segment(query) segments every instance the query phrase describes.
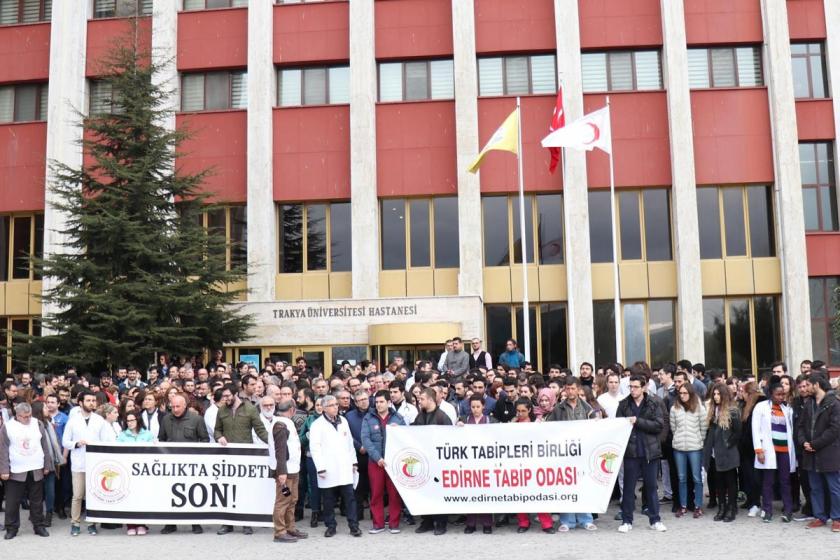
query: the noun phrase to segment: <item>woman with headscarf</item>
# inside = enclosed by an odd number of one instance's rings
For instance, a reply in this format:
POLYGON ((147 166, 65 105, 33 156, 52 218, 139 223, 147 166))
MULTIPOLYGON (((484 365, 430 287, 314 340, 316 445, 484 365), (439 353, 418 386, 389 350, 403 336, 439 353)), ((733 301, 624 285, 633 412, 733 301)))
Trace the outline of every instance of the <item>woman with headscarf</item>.
POLYGON ((533 411, 537 421, 543 421, 554 409, 557 402, 557 397, 554 391, 548 387, 539 390, 537 401, 537 406, 535 406, 533 411))

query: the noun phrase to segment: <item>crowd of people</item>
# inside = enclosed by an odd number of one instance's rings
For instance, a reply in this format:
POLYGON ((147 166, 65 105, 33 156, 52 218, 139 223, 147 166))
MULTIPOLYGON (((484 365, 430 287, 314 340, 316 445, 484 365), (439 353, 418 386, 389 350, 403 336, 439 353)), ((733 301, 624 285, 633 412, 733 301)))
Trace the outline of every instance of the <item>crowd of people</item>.
MULTIPOLYGON (((533 516, 544 533, 599 529, 592 512, 447 516, 434 515, 415 520, 389 477, 384 458, 386 435, 392 425, 445 425, 568 421, 625 418, 633 425, 614 495, 620 502, 619 533, 633 529, 638 484, 641 480, 641 512, 655 531, 666 531, 660 509, 670 505, 673 518, 713 516, 715 521, 734 522, 741 510, 767 524, 776 520, 774 502, 780 501, 779 522, 801 521, 809 530, 827 526, 840 533, 840 402, 824 363, 804 361, 795 377, 781 361, 757 377, 738 378, 685 360, 652 368, 642 361, 631 365, 582 363, 576 372, 551 364, 544 373, 534 371, 512 339, 495 361, 478 339, 469 340, 469 351, 459 337, 448 341, 439 360, 407 364, 399 355, 381 371, 375 362, 343 363, 328 376, 299 357, 294 363, 227 364, 219 350, 208 360, 161 357, 149 368, 123 367, 93 376, 70 368, 62 374, 34 374, 26 370, 4 377, 0 399, 0 472, 5 510, 5 539, 14 539, 21 527, 20 510, 26 507, 36 535, 46 537, 54 519, 70 519, 71 536, 82 534, 85 487, 85 446, 97 442, 261 443, 268 445, 268 461, 275 478, 274 542, 291 544, 309 536, 297 527, 309 508, 309 527, 325 526, 325 538, 337 534, 336 507, 346 519, 351 536, 361 537, 360 519, 370 516, 370 534, 399 533, 403 522, 415 526, 414 532, 442 535, 455 523, 467 534, 516 524, 518 534, 529 531, 533 516)), ((151 529, 145 525, 125 525, 127 535, 145 535, 151 529)), ((103 527, 87 522, 86 533, 94 536, 103 527)), ((161 534, 177 532, 176 525, 163 525, 161 534)), ((221 526, 216 534, 231 533, 233 526, 221 526)), ((192 525, 192 533, 203 533, 202 525, 192 525)))

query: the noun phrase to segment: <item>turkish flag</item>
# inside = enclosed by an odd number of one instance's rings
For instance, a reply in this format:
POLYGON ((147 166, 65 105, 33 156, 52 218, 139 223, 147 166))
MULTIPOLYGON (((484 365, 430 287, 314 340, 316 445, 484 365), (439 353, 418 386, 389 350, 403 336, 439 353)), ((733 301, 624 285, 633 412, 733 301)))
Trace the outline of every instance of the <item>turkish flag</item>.
MULTIPOLYGON (((556 105, 549 128, 549 132, 553 132, 556 130, 565 126, 565 116, 563 107, 562 86, 558 90, 556 105)), ((551 158, 549 170, 552 175, 555 171, 560 159, 560 148, 549 148, 551 158)))

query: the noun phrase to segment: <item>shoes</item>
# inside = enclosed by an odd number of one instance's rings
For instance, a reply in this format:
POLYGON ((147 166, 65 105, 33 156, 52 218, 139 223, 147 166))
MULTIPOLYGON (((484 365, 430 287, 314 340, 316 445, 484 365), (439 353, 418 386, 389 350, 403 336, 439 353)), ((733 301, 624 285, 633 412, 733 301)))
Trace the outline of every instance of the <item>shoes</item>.
POLYGON ((768 513, 764 512, 764 514, 762 517, 764 523, 768 523, 772 522, 772 519, 773 517, 771 513, 768 513))
POLYGON ((598 527, 593 523, 588 523, 584 525, 584 529, 588 531, 597 531, 598 527))
POLYGON ((716 507, 718 507, 719 503, 717 499, 716 498, 712 498, 707 505, 707 509, 712 509, 716 507))
POLYGON ((632 524, 624 523, 618 528, 618 532, 623 533, 629 533, 632 529, 632 524))
POLYGON ((142 536, 147 534, 148 533, 148 529, 146 527, 142 526, 141 526, 137 528, 137 535, 142 536))
POLYGON ((698 508, 694 510, 693 517, 694 519, 698 519, 702 517, 703 516, 703 512, 702 508, 698 508))
POLYGON ((129 536, 133 536, 137 535, 137 529, 133 528, 129 528, 128 530, 127 528, 126 534, 129 536))
POLYGON ((467 526, 464 529, 464 534, 472 534, 474 533, 476 529, 475 527, 467 526))
POLYGON ((38 527, 34 529, 34 534, 41 537, 49 537, 49 533, 45 527, 38 527))
POLYGON ((826 522, 823 521, 818 519, 814 519, 814 520, 810 522, 806 525, 806 529, 813 529, 820 528, 826 526, 826 522))
MULTIPOLYGON (((173 533, 177 531, 177 526, 175 525, 166 525, 161 529, 160 533, 165 535, 173 533)), ((219 534, 223 534, 225 533, 221 533, 221 528, 219 534)))
POLYGON ((71 537, 75 537, 80 535, 80 527, 77 525, 71 525, 71 537))
POLYGON ((436 527, 434 530, 434 534, 435 536, 439 536, 443 535, 447 532, 447 528, 444 526, 439 526, 441 527, 436 527))
POLYGON ((62 508, 58 509, 55 513, 58 518, 58 519, 63 520, 67 518, 67 516, 66 511, 62 508))
POLYGON ((47 512, 45 516, 45 527, 50 527, 52 526, 52 522, 53 512, 47 512))
POLYGON ((620 521, 623 519, 622 512, 620 511, 615 514, 614 519, 616 521, 620 521))
POLYGON ((332 537, 336 535, 336 529, 333 527, 328 527, 325 532, 324 537, 328 538, 332 537))
POLYGON ((669 503, 671 503, 673 500, 674 499, 670 496, 663 496, 659 501, 660 504, 669 503))
POLYGON ((814 519, 814 517, 805 513, 800 513, 798 514, 793 516, 793 521, 798 522, 802 522, 809 521, 814 519))
POLYGON ((725 513, 725 508, 723 503, 722 502, 718 504, 718 509, 713 519, 715 521, 722 521, 724 517, 725 513))
POLYGON ((97 531, 97 526, 94 524, 88 526, 87 530, 90 536, 95 536, 98 534, 97 531))
POLYGON ((295 521, 297 522, 301 521, 304 517, 304 515, 302 511, 296 511, 295 514, 295 521))
POLYGON ((296 530, 291 530, 286 532, 291 535, 297 539, 304 539, 308 538, 308 533, 303 532, 296 530))
POLYGON ((278 543, 293 543, 298 542, 296 538, 288 533, 283 534, 278 536, 273 537, 273 542, 278 543))
POLYGON ((663 532, 667 531, 667 529, 665 525, 661 522, 657 522, 649 526, 651 530, 654 530, 658 532, 663 532))
POLYGON ((832 520, 831 530, 836 533, 840 532, 840 521, 836 520, 834 520, 833 522, 832 520))
POLYGON ((530 527, 528 526, 521 526, 517 528, 517 533, 522 534, 522 533, 526 533, 528 531, 530 527))
MULTIPOLYGON (((551 527, 547 527, 542 529, 543 532, 547 534, 554 534, 557 532, 556 530, 553 526, 551 527)), ((526 532, 528 528, 525 528, 526 532)))
POLYGON ((434 529, 433 525, 429 524, 424 523, 426 522, 421 522, 421 524, 417 527, 416 527, 414 532, 417 534, 420 534, 428 532, 433 530, 434 529))
POLYGON ((790 523, 792 520, 792 514, 790 513, 783 513, 781 516, 781 521, 784 523, 790 523))
POLYGON ((492 534, 492 527, 483 527, 483 534, 489 535, 487 534, 492 534))
POLYGON ((7 530, 4 536, 4 540, 9 540, 13 539, 17 535, 17 531, 13 530, 7 530))
POLYGON ((568 526, 564 524, 560 524, 557 529, 558 532, 565 533, 570 531, 568 530, 570 530, 568 526))
POLYGON ((361 537, 362 533, 359 527, 354 527, 350 529, 350 534, 354 537, 361 537))
POLYGON ((200 525, 192 525, 192 533, 195 534, 201 534, 204 532, 202 526, 200 525))
POLYGON ((379 534, 385 531, 385 527, 374 527, 369 530, 369 534, 379 534))
POLYGON ((728 523, 733 522, 737 515, 738 508, 736 504, 731 504, 726 508, 724 517, 723 518, 723 522, 728 523))
POLYGON ((401 532, 400 528, 396 527, 389 529, 390 534, 397 534, 401 533, 401 532))
POLYGON ((750 507, 747 516, 753 518, 757 516, 760 510, 761 509, 757 506, 753 506, 751 507, 750 507))
POLYGON ((642 515, 649 516, 650 516, 650 510, 648 506, 643 506, 641 510, 642 515))
POLYGON ((243 529, 243 534, 246 535, 252 535, 253 533, 253 531, 252 527, 248 526, 244 526, 243 529))
POLYGON ((224 535, 233 532, 233 528, 232 526, 222 525, 219 529, 216 534, 219 535, 224 535))
POLYGON ((466 516, 461 516, 457 517, 452 523, 454 524, 452 525, 463 525, 466 521, 466 516))
POLYGON ((675 512, 674 516, 677 518, 680 518, 684 516, 687 512, 686 508, 680 508, 675 512))
POLYGON ((317 528, 319 524, 319 514, 315 512, 314 511, 311 515, 310 522, 310 527, 313 528, 317 528))
POLYGON ((496 521, 495 525, 497 528, 510 525, 510 520, 508 515, 503 515, 496 521))

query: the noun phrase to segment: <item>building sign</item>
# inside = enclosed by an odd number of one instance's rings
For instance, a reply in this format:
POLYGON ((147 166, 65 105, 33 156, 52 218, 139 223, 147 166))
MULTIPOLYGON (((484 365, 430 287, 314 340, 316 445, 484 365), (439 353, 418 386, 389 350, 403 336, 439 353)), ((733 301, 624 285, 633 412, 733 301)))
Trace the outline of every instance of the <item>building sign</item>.
POLYGON ((418 305, 378 305, 374 306, 340 305, 327 305, 309 306, 301 308, 275 308, 272 315, 276 319, 294 319, 364 317, 409 317, 418 315, 418 305))

